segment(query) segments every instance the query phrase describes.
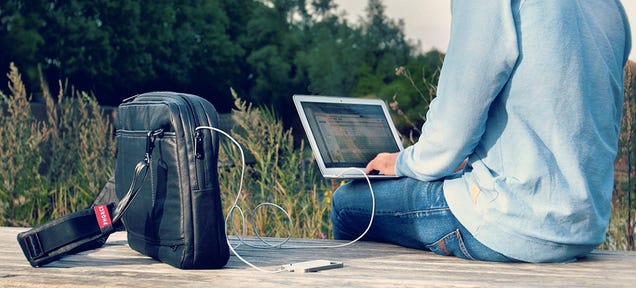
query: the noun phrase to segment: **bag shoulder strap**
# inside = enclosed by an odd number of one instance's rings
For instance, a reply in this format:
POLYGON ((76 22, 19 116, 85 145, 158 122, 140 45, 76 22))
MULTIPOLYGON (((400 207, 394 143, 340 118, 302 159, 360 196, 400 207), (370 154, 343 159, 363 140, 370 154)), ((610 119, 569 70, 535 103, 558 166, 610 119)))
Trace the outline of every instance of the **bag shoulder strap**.
POLYGON ((95 205, 91 208, 79 211, 56 219, 17 235, 17 240, 26 258, 34 268, 54 261, 65 255, 73 254, 83 251, 97 248, 102 246, 110 234, 122 228, 121 218, 144 185, 146 181, 151 160, 151 156, 156 138, 163 133, 163 129, 148 132, 145 158, 136 165, 133 180, 126 194, 117 204, 111 203, 104 205, 95 205), (136 183, 141 175, 141 183, 138 187, 136 183))

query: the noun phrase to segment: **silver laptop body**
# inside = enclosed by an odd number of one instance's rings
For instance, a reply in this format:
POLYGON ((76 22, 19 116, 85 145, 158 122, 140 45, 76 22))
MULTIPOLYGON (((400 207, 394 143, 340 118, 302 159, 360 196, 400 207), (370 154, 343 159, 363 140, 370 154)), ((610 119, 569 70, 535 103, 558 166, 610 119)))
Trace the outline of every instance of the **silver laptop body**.
MULTIPOLYGON (((363 178, 363 172, 368 162, 381 152, 398 152, 402 150, 403 146, 391 118, 385 102, 379 99, 367 99, 343 97, 304 95, 294 95, 293 100, 317 163, 322 174, 326 178, 344 179, 363 178)), ((367 175, 372 178, 393 178, 396 176, 376 175, 367 175)))

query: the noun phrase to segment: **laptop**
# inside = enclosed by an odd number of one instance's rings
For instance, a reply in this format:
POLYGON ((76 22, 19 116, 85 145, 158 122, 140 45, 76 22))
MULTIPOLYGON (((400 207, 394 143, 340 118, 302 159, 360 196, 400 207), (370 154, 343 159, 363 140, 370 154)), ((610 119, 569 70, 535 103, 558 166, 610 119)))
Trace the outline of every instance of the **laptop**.
MULTIPOLYGON (((379 99, 366 99, 343 97, 307 95, 294 95, 293 100, 312 150, 321 173, 325 178, 338 179, 347 179, 364 178, 363 173, 351 168, 357 168, 364 171, 366 166, 379 152, 398 152, 404 149, 385 102, 379 99)), ((395 178, 396 176, 379 175, 367 175, 371 178, 395 178)))

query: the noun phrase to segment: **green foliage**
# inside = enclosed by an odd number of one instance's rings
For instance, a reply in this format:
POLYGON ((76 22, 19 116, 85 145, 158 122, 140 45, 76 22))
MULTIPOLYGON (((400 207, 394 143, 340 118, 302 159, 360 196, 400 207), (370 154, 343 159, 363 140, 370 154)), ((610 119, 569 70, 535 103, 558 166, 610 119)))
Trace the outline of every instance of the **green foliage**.
POLYGON ((323 19, 312 26, 311 34, 304 37, 312 37, 308 41, 313 44, 297 52, 296 57, 296 64, 300 70, 305 72, 306 82, 310 83, 307 89, 309 93, 328 95, 349 95, 356 84, 355 73, 356 67, 362 64, 363 60, 360 54, 360 49, 356 47, 356 40, 360 37, 355 30, 340 24, 337 17, 328 14, 323 16, 323 19))
POLYGON ((404 65, 408 60, 409 56, 413 50, 411 46, 406 40, 404 33, 404 24, 402 20, 396 21, 387 18, 385 14, 385 7, 382 0, 369 0, 366 10, 367 14, 365 19, 363 19, 362 28, 366 37, 363 38, 361 44, 363 47, 364 56, 374 72, 385 77, 392 75, 393 70, 396 65, 404 65))
MULTIPOLYGON (((38 68, 49 79, 70 79, 77 89, 94 93, 101 104, 118 105, 120 100, 136 93, 157 90, 169 90, 193 93, 208 99, 222 112, 229 112, 233 104, 228 88, 233 87, 247 100, 260 106, 276 107, 280 111, 291 109, 291 94, 324 94, 362 97, 373 95, 384 97, 382 87, 398 80, 393 73, 396 66, 405 66, 416 57, 416 48, 405 39, 402 22, 389 19, 380 0, 369 1, 367 14, 358 24, 351 24, 340 14, 333 0, 189 0, 185 1, 167 0, 154 1, 144 0, 107 1, 101 0, 33 1, 9 0, 0 3, 0 50, 0 67, 14 61, 27 72, 24 82, 40 98, 38 68)), ((282 120, 287 126, 296 119, 283 113, 282 120)))
POLYGON ((48 87, 42 83, 43 96, 46 101, 46 118, 38 121, 32 111, 27 92, 17 68, 12 63, 8 76, 11 95, 0 94, 5 111, 0 116, 0 225, 10 225, 29 226, 88 207, 112 172, 113 141, 111 124, 93 97, 71 90, 69 96, 61 83, 57 101, 53 99, 48 87))
POLYGON ((37 68, 40 51, 46 42, 40 31, 46 23, 41 17, 43 10, 46 5, 47 1, 41 0, 37 0, 29 1, 29 6, 19 0, 7 0, 0 4, 0 52, 0 67, 8 67, 10 62, 14 62, 23 67, 28 67, 26 70, 27 76, 31 79, 37 79, 37 68))
MULTIPOLYGON (((232 64, 241 61, 244 50, 227 35, 231 20, 224 10, 226 1, 189 0, 185 1, 167 0, 157 1, 137 0, 115 1, 92 0, 48 1, 25 1, 16 0, 0 3, 0 43, 4 51, 13 51, 0 56, 0 65, 8 65, 9 61, 21 61, 28 71, 37 71, 37 65, 41 66, 48 79, 70 78, 79 89, 94 91, 102 103, 116 105, 122 99, 142 90, 157 90, 166 89, 198 92, 205 91, 212 95, 224 92, 229 79, 239 78, 240 71, 232 64)), ((35 73, 29 73, 26 83, 33 84, 39 82, 35 73)))
MULTIPOLYGON (((284 127, 271 110, 254 108, 236 97, 235 104, 237 108, 231 116, 235 124, 231 134, 249 155, 240 200, 238 204, 245 213, 246 221, 246 233, 252 236, 256 229, 262 236, 285 237, 289 236, 291 226, 295 237, 318 238, 331 233, 329 218, 331 190, 317 174, 317 167, 307 158, 304 145, 295 148, 291 130, 282 128, 284 127), (260 203, 274 203, 285 209, 293 219, 291 224, 283 212, 268 205, 254 210, 260 203)), ((237 148, 229 141, 223 141, 219 160, 220 172, 220 184, 223 195, 224 207, 230 207, 238 192, 240 180, 241 156, 237 148)), ((236 233, 241 233, 242 222, 237 209, 232 217, 236 233)))
POLYGON ((404 137, 402 138, 409 144, 415 143, 421 133, 420 128, 426 120, 426 114, 430 104, 437 94, 437 84, 443 60, 443 55, 436 51, 432 51, 423 56, 418 57, 416 61, 410 61, 406 66, 402 66, 395 69, 395 74, 400 78, 381 88, 382 97, 388 102, 391 109, 394 113, 394 122, 404 137))

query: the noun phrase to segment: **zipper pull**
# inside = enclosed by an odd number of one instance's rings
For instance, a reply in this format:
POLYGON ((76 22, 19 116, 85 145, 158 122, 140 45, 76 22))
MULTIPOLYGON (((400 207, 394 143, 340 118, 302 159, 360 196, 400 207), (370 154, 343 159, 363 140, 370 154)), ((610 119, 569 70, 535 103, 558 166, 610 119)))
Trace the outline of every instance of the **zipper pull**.
POLYGON ((144 156, 144 162, 146 163, 146 167, 150 165, 151 155, 155 145, 156 138, 160 136, 163 136, 163 128, 162 130, 161 128, 154 131, 152 131, 148 132, 146 142, 146 152, 144 156))
POLYGON ((196 159, 203 159, 204 157, 203 141, 203 137, 202 132, 197 130, 195 133, 195 155, 196 159))

